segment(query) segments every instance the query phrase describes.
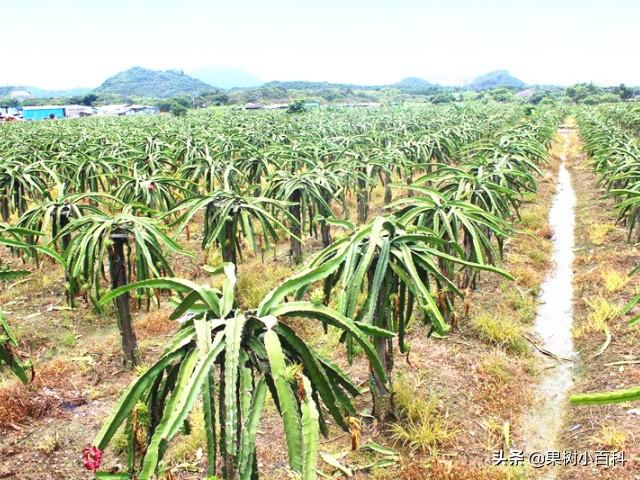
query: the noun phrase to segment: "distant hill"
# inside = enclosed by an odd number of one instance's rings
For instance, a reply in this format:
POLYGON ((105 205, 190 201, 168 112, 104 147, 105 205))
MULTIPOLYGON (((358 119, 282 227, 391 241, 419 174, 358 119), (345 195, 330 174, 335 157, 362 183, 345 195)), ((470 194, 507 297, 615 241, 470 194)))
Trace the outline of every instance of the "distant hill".
POLYGON ((189 72, 189 75, 212 86, 224 89, 238 88, 255 87, 260 86, 263 82, 256 76, 242 69, 212 67, 194 70, 189 72))
POLYGON ((422 78, 416 77, 407 77, 392 85, 391 86, 400 90, 407 93, 425 93, 431 91, 438 88, 438 84, 433 84, 426 80, 422 78))
POLYGON ((476 90, 482 90, 496 88, 507 88, 522 89, 526 84, 522 81, 510 75, 507 70, 497 70, 478 77, 470 83, 467 87, 476 90))
POLYGON ((263 87, 270 88, 282 88, 288 90, 311 90, 334 89, 367 89, 372 90, 378 89, 382 88, 379 86, 348 84, 338 83, 334 83, 323 81, 319 82, 309 81, 271 81, 263 84, 263 87))
POLYGON ((85 95, 92 90, 89 88, 80 88, 82 87, 64 90, 49 90, 28 86, 0 86, 0 98, 10 96, 12 92, 28 92, 32 98, 43 98, 66 97, 85 95))
POLYGON ((424 89, 433 87, 435 85, 422 78, 416 77, 406 77, 400 81, 393 85, 399 88, 418 89, 424 89))
POLYGON ((97 94, 114 94, 128 96, 166 98, 181 95, 198 95, 202 93, 218 90, 210 85, 181 72, 173 70, 163 71, 153 70, 140 67, 134 67, 128 70, 121 72, 109 78, 93 92, 97 94))
POLYGON ((396 83, 385 85, 362 85, 346 83, 333 83, 324 81, 320 82, 302 81, 273 81, 265 83, 262 87, 271 88, 282 88, 288 90, 315 90, 338 89, 363 90, 376 91, 388 88, 396 88, 409 93, 425 92, 439 87, 431 83, 424 79, 417 77, 407 77, 396 83))

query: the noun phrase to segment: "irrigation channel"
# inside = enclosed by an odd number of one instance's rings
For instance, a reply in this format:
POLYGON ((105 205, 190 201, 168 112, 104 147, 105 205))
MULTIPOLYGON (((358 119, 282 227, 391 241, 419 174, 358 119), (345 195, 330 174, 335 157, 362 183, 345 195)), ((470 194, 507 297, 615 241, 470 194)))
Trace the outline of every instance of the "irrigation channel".
MULTIPOLYGON (((535 392, 536 402, 524 423, 526 430, 527 442, 525 446, 525 457, 534 452, 546 452, 558 451, 557 440, 562 423, 567 393, 573 382, 575 352, 573 350, 572 330, 573 318, 573 287, 574 209, 576 199, 569 172, 565 166, 568 143, 568 130, 562 127, 559 132, 563 139, 563 145, 557 185, 549 215, 549 223, 553 232, 553 268, 542 285, 539 300, 540 304, 533 331, 542 341, 541 347, 559 358, 550 358, 544 355, 542 379, 535 392)), ((540 478, 552 480, 557 477, 553 467, 542 467, 540 478)))

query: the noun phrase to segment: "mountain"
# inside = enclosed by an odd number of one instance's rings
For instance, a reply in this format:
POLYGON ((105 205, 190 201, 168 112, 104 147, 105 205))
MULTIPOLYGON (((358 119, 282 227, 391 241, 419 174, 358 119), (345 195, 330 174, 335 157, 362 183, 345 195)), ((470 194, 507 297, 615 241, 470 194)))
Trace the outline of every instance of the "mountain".
POLYGON ((418 93, 432 90, 439 86, 419 77, 407 77, 396 83, 385 85, 362 85, 347 83, 333 83, 324 81, 320 82, 306 81, 273 81, 265 83, 261 86, 268 88, 282 88, 288 90, 315 90, 340 89, 378 91, 387 88, 396 88, 408 93, 418 93))
POLYGON ((0 99, 11 95, 12 92, 27 92, 30 94, 30 98, 52 98, 77 96, 84 95, 90 92, 91 88, 84 88, 80 87, 66 90, 49 90, 28 86, 0 86, 0 99))
POLYGON ((271 81, 261 85, 266 88, 282 88, 288 90, 311 90, 334 89, 379 89, 382 88, 378 86, 334 83, 323 81, 319 82, 315 81, 271 81))
POLYGON ((474 90, 482 90, 502 87, 507 88, 522 89, 526 84, 522 81, 510 75, 507 70, 497 70, 480 76, 475 79, 467 86, 474 90))
POLYGON ((215 87, 224 89, 254 87, 260 86, 263 82, 256 76, 244 70, 240 69, 216 67, 202 68, 188 72, 193 77, 215 87))
POLYGON ((121 72, 109 78, 93 92, 97 94, 115 94, 129 96, 164 98, 181 95, 197 95, 205 92, 216 91, 217 89, 180 71, 173 70, 161 71, 148 69, 140 67, 134 67, 128 70, 121 72))
POLYGON ((433 90, 438 88, 438 85, 430 83, 430 82, 422 78, 416 77, 407 77, 392 85, 391 86, 400 90, 407 93, 425 93, 433 90))
POLYGON ((394 84, 394 86, 399 88, 414 89, 425 89, 433 87, 435 85, 422 78, 416 77, 407 77, 394 84))

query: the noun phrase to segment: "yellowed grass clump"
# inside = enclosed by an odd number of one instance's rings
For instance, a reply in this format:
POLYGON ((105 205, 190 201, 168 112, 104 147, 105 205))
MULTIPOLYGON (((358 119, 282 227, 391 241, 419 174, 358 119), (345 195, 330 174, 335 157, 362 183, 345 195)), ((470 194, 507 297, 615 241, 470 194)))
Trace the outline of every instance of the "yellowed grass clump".
POLYGON ((413 450, 432 455, 436 454, 439 447, 444 446, 454 438, 456 434, 448 419, 448 414, 439 407, 440 399, 434 392, 425 398, 421 395, 419 382, 409 380, 402 377, 394 384, 397 406, 402 416, 402 420, 391 425, 392 439, 400 444, 413 450))
POLYGON ((528 346, 522 336, 522 327, 512 319, 501 313, 491 314, 483 312, 472 319, 471 324, 472 328, 479 334, 480 338, 505 349, 513 353, 523 354, 528 351, 528 346))
POLYGON ((605 424, 600 426, 600 430, 590 438, 591 440, 600 445, 620 450, 624 449, 628 436, 626 432, 618 428, 614 425, 605 424))
POLYGON ((601 332, 605 333, 609 331, 608 323, 620 316, 620 307, 611 303, 606 299, 602 297, 588 298, 585 302, 590 311, 585 322, 574 329, 574 335, 579 338, 588 333, 596 333, 601 332))
POLYGON ((608 234, 614 230, 614 226, 610 224, 602 224, 596 223, 591 226, 589 233, 589 238, 591 242, 595 245, 600 246, 604 244, 607 238, 608 234))

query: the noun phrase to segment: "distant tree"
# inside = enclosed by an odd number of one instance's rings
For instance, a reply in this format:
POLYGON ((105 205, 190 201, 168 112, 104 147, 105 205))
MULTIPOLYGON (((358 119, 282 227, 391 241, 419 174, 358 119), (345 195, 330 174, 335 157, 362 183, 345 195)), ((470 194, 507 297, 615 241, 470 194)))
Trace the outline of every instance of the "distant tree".
POLYGON ((98 98, 99 97, 95 94, 91 93, 86 95, 81 99, 80 103, 83 105, 88 106, 92 106, 92 105, 98 98))
POLYGON ((397 104, 401 103, 403 98, 401 89, 395 88, 383 89, 380 99, 382 104, 387 105, 397 104))
POLYGON ((214 106, 226 105, 230 103, 230 99, 228 95, 223 92, 224 91, 218 90, 220 91, 205 92, 199 95, 195 98, 193 103, 196 108, 205 108, 213 105, 214 106))
POLYGON ((170 112, 173 104, 174 103, 168 100, 161 100, 155 104, 159 111, 165 113, 170 112))
POLYGON ((230 99, 228 95, 224 93, 221 92, 211 96, 211 101, 210 105, 220 106, 222 105, 226 105, 230 103, 230 99))
POLYGON ((634 89, 630 87, 625 86, 625 85, 626 84, 622 83, 615 89, 618 91, 614 92, 619 95, 622 100, 627 100, 633 98, 634 94, 634 89))
POLYGON ((588 103, 593 104, 593 102, 598 103, 598 99, 597 96, 603 93, 603 89, 599 87, 592 83, 587 84, 585 83, 581 83, 570 87, 566 88, 566 95, 571 98, 574 103, 584 103, 588 97, 596 97, 588 99, 588 103))
POLYGON ((465 91, 461 93, 461 97, 463 101, 472 101, 478 98, 478 93, 474 91, 470 90, 469 91, 465 91))
POLYGON ((290 103, 287 109, 287 113, 302 113, 306 111, 305 102, 302 100, 294 100, 294 101, 290 103))
POLYGON ((602 92, 602 89, 591 82, 588 84, 586 84, 587 91, 588 91, 592 94, 597 94, 602 92))
POLYGON ((343 96, 339 90, 335 89, 323 89, 318 92, 319 96, 325 100, 329 102, 331 102, 343 97, 343 96))
POLYGON ((32 106, 51 105, 55 104, 53 100, 53 99, 31 98, 27 99, 25 99, 22 103, 23 106, 32 106))
POLYGON ((600 103, 610 103, 619 102, 621 99, 621 95, 619 94, 609 92, 605 92, 597 96, 599 100, 600 103))
POLYGON ((583 84, 577 84, 566 89, 566 95, 575 103, 579 103, 587 97, 589 96, 589 93, 583 84))
POLYGON ((537 91, 530 97, 529 102, 530 103, 536 105, 541 104, 542 101, 546 99, 551 99, 553 104, 553 100, 551 92, 547 90, 542 90, 544 91, 537 91))
POLYGON ((489 92, 493 99, 498 102, 508 102, 513 100, 513 92, 506 88, 496 88, 489 92))
POLYGON ((279 87, 261 87, 259 92, 260 97, 267 99, 279 99, 288 97, 289 95, 287 90, 283 88, 279 87))
POLYGON ((175 102, 171 105, 170 110, 170 112, 174 115, 180 117, 185 116, 187 113, 188 109, 180 103, 175 102))
POLYGON ((15 107, 13 108, 18 107, 20 106, 20 102, 18 99, 10 97, 11 96, 7 96, 0 99, 0 105, 2 106, 15 107))
POLYGON ((184 95, 180 95, 178 96, 172 97, 171 101, 180 105, 184 107, 185 108, 189 108, 193 107, 194 101, 191 97, 184 95))
POLYGON ((456 96, 452 93, 447 91, 443 91, 429 97, 429 99, 433 104, 448 103, 455 102, 456 100, 456 96))

